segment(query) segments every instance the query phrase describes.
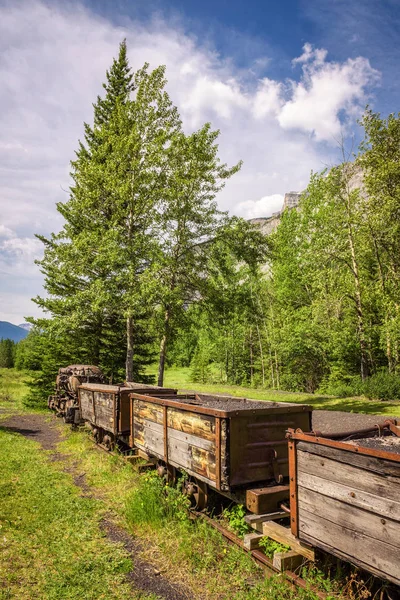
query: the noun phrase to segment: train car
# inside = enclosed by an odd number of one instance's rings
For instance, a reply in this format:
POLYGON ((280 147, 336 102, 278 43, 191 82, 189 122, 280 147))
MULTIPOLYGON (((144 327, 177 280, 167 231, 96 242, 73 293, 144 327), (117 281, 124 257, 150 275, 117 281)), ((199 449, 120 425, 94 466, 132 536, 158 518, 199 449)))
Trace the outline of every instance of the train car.
POLYGON ((367 430, 325 436, 320 433, 309 434, 293 430, 289 432, 289 453, 291 500, 291 531, 298 540, 312 545, 355 565, 395 584, 400 585, 400 422, 391 420, 367 430))
POLYGON ((180 395, 168 398, 136 392, 131 393, 130 414, 130 446, 138 448, 157 460, 160 473, 164 472, 173 479, 177 470, 188 474, 186 488, 199 510, 207 505, 208 488, 212 489, 237 501, 245 503, 251 512, 260 513, 267 511, 289 496, 288 478, 288 456, 286 430, 292 427, 309 431, 311 423, 311 407, 304 405, 250 400, 239 398, 206 395, 202 394, 180 395))
POLYGON ((177 389, 159 387, 131 382, 123 386, 115 385, 103 385, 95 383, 82 384, 78 389, 80 419, 88 423, 97 442, 108 450, 113 450, 117 441, 127 446, 130 436, 130 414, 129 395, 133 390, 150 395, 155 394, 162 394, 164 398, 177 394, 177 389))
POLYGON ((63 417, 65 422, 70 423, 79 422, 79 416, 77 411, 78 401, 78 387, 83 383, 103 383, 105 378, 100 368, 96 366, 92 365, 75 364, 59 369, 56 381, 56 390, 55 394, 48 397, 48 407, 62 417, 63 417))

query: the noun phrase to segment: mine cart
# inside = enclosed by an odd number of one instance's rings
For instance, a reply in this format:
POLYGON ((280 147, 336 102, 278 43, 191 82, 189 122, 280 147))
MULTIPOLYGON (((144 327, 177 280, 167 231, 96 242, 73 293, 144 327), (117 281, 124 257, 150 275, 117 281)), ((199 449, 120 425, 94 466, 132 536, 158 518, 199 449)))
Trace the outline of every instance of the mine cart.
POLYGON ((117 440, 125 444, 129 443, 130 431, 130 418, 129 395, 133 388, 140 393, 146 393, 150 395, 154 393, 170 396, 176 394, 177 390, 169 388, 161 388, 132 382, 129 386, 90 384, 84 384, 79 387, 79 402, 81 419, 89 423, 96 441, 107 449, 112 450, 117 440))
POLYGON ((189 483, 197 495, 196 500, 198 506, 203 507, 207 500, 207 485, 225 495, 246 503, 250 511, 257 513, 273 509, 276 503, 289 495, 286 479, 288 475, 288 459, 286 431, 290 427, 310 429, 311 410, 309 406, 288 403, 260 402, 239 398, 212 396, 199 394, 191 395, 180 395, 169 399, 149 396, 136 392, 131 394, 131 445, 158 459, 160 471, 165 470, 169 476, 174 477, 174 470, 184 471, 189 477, 189 483))
POLYGON ((297 431, 290 432, 289 449, 291 508, 291 532, 302 542, 308 543, 362 568, 381 578, 400 585, 400 424, 393 420, 363 431, 356 431, 325 436, 321 433, 307 434, 297 431))
POLYGON ((78 387, 83 383, 103 383, 105 378, 100 368, 93 365, 88 365, 76 364, 59 369, 56 381, 56 393, 48 397, 48 407, 59 415, 63 417, 65 422, 70 423, 75 423, 79 422, 78 400, 78 387))

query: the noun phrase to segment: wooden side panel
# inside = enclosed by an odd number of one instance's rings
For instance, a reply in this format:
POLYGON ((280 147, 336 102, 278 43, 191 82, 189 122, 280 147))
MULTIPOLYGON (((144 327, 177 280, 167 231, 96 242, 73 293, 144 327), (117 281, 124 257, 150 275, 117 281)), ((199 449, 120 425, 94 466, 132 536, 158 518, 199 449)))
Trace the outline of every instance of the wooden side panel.
POLYGON ((300 411, 267 415, 257 415, 257 411, 253 416, 235 416, 230 419, 230 486, 239 486, 274 480, 275 474, 279 472, 284 477, 288 476, 288 443, 285 436, 288 428, 300 428, 305 431, 309 431, 310 417, 310 412, 300 411), (276 454, 275 469, 273 462, 276 454))
POLYGON ((390 474, 386 474, 380 459, 350 453, 340 449, 319 446, 302 442, 298 444, 297 459, 297 489, 299 538, 395 583, 400 585, 400 479, 393 476, 393 464, 389 466, 390 474))
POLYGON ((149 454, 153 454, 159 458, 163 458, 164 454, 164 435, 163 426, 157 423, 150 421, 135 419, 134 428, 134 439, 135 445, 149 454))
POLYGON ((81 414, 81 418, 95 425, 95 418, 93 402, 93 392, 91 391, 80 388, 79 391, 79 398, 81 414))
POLYGON ((214 441, 215 439, 215 417, 195 413, 177 408, 168 407, 168 427, 201 438, 214 441))
POLYGON ((152 455, 165 460, 166 456, 169 463, 186 471, 190 474, 206 480, 215 485, 216 475, 215 417, 198 414, 179 408, 165 407, 142 400, 134 399, 131 401, 133 406, 132 413, 133 441, 134 445, 152 455))
POLYGON ((115 415, 115 405, 116 397, 115 393, 95 391, 94 394, 94 400, 95 424, 105 430, 116 434, 116 424, 114 419, 115 415))

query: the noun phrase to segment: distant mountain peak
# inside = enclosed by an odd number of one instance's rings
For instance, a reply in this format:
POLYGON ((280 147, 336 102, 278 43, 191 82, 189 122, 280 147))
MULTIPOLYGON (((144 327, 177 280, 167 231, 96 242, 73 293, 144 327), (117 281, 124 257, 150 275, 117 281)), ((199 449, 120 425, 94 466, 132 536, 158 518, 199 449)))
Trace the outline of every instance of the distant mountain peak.
POLYGON ((0 339, 9 339, 15 342, 19 342, 27 336, 30 331, 25 328, 21 327, 5 321, 0 321, 0 339))

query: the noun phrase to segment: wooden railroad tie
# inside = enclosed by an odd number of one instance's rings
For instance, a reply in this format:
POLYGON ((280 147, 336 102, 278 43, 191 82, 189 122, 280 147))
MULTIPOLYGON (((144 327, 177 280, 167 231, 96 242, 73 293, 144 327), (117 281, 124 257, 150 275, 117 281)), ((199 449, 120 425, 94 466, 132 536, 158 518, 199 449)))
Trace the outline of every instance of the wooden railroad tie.
POLYGON ((282 544, 289 546, 291 550, 296 552, 311 561, 315 561, 315 552, 313 548, 300 542, 292 533, 289 528, 283 526, 273 521, 263 522, 263 535, 268 537, 282 544))

